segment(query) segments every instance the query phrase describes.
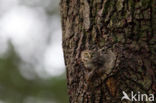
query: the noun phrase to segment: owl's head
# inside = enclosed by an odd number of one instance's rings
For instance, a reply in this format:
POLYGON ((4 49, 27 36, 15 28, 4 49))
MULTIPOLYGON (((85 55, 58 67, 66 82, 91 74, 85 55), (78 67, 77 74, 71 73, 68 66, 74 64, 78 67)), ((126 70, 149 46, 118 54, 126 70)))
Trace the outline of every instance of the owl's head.
POLYGON ((90 50, 85 50, 81 52, 81 60, 86 68, 90 68, 91 64, 90 66, 91 63, 90 63, 92 59, 93 55, 93 52, 90 50))

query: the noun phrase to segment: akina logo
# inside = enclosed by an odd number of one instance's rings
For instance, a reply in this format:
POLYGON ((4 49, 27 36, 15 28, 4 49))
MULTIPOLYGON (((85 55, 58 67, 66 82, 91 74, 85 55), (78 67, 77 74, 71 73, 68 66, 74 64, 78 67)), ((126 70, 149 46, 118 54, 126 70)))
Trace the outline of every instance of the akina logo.
POLYGON ((129 96, 125 91, 122 91, 123 97, 122 96, 121 101, 125 100, 132 101, 154 101, 155 99, 154 94, 141 94, 140 92, 134 93, 132 90, 129 96))

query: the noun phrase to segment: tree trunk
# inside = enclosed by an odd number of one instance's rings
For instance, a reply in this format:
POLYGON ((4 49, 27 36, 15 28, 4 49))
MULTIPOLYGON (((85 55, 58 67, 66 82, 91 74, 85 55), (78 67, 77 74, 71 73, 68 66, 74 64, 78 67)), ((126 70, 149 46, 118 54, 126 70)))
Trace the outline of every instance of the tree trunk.
POLYGON ((132 90, 134 93, 147 94, 156 94, 156 0, 61 0, 60 6, 61 6, 62 25, 63 35, 63 47, 66 67, 68 83, 67 82, 70 103, 132 103, 128 100, 121 101, 123 90, 129 96, 132 90))

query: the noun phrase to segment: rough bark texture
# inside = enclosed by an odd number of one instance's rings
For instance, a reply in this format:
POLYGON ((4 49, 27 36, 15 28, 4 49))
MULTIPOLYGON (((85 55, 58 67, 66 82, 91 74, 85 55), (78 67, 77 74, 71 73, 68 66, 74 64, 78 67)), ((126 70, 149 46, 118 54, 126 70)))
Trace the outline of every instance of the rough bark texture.
POLYGON ((70 103, 131 103, 127 101, 121 102, 122 92, 130 93, 130 91, 145 93, 149 94, 151 93, 156 94, 156 0, 61 0, 60 6, 61 6, 62 25, 63 33, 63 45, 65 61, 66 66, 68 83, 67 82, 70 99, 70 103))

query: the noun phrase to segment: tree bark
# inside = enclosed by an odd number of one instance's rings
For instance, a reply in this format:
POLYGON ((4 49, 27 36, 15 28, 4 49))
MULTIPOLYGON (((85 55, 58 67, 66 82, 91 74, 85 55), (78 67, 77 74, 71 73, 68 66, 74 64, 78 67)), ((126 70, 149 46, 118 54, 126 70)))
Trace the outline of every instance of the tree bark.
POLYGON ((62 25, 63 37, 63 46, 65 62, 66 66, 68 84, 68 90, 70 103, 130 103, 130 101, 121 101, 121 97, 123 96, 122 91, 124 91, 129 94, 131 91, 149 94, 153 93, 154 95, 156 92, 156 0, 61 0, 60 6, 61 6, 62 25))

